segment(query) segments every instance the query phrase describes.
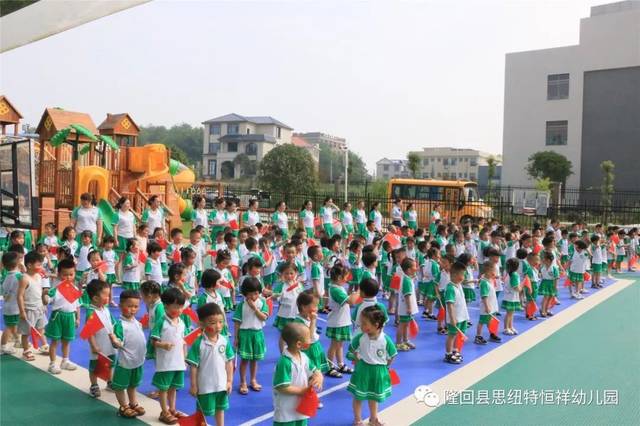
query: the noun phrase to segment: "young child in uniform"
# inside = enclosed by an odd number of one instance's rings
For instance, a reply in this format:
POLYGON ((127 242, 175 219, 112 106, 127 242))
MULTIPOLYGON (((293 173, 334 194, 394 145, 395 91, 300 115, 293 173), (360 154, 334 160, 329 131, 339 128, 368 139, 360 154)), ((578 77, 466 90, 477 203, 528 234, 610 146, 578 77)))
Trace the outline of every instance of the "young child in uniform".
MULTIPOLYGON (((441 256, 440 263, 441 267, 438 284, 435 288, 436 300, 436 307, 446 310, 446 305, 444 299, 447 286, 451 281, 450 274, 451 267, 455 262, 455 258, 450 255, 441 256)), ((447 334, 446 323, 446 313, 444 319, 438 319, 437 324, 437 328, 438 334, 445 335, 447 334)))
POLYGON ((225 311, 229 312, 234 308, 235 294, 235 287, 233 278, 228 268, 231 258, 230 254, 225 249, 217 252, 215 261, 216 263, 216 270, 220 273, 222 280, 222 284, 219 289, 219 291, 223 299, 225 306, 225 311))
POLYGON ((517 331, 513 326, 513 320, 514 312, 518 310, 522 310, 520 296, 522 290, 522 286, 519 274, 517 272, 521 262, 516 257, 506 260, 505 269, 507 280, 504 292, 504 297, 502 301, 502 307, 506 312, 504 323, 504 329, 503 334, 508 335, 516 335, 517 331))
POLYGON ((42 278, 39 272, 43 261, 43 256, 33 250, 24 256, 24 263, 26 270, 20 277, 17 288, 17 302, 19 313, 19 321, 17 325, 17 331, 21 336, 21 342, 23 350, 23 359, 30 362, 36 360, 29 345, 29 337, 31 334, 31 328, 35 329, 40 336, 44 336, 44 328, 46 324, 46 319, 43 301, 42 278))
POLYGON ((57 250, 61 243, 56 233, 56 227, 54 223, 50 222, 45 225, 44 234, 41 238, 39 242, 47 245, 50 254, 50 258, 54 265, 53 266, 57 266, 57 250))
POLYGON ((296 302, 298 307, 298 315, 294 322, 302 324, 309 329, 310 340, 310 344, 308 348, 303 348, 303 352, 308 356, 310 360, 323 374, 329 372, 329 364, 323 347, 319 339, 317 328, 318 306, 318 299, 312 290, 306 290, 299 294, 296 302))
POLYGON ((64 228, 62 235, 62 246, 69 248, 71 254, 75 257, 79 247, 78 241, 77 243, 76 239, 76 232, 74 228, 70 226, 64 228))
MULTIPOLYGON (((492 264, 486 263, 482 267, 482 277, 479 282, 480 298, 480 314, 475 337, 474 343, 483 345, 487 344, 487 340, 482 336, 482 330, 484 325, 488 326, 492 318, 495 318, 495 315, 498 310, 498 305, 494 283, 495 277, 495 270, 492 264)), ((501 342, 501 338, 494 333, 490 332, 489 340, 493 342, 501 342)))
POLYGON ((93 239, 93 235, 91 231, 85 230, 80 234, 81 243, 76 252, 75 255, 77 262, 76 268, 81 277, 83 273, 90 269, 88 257, 89 252, 96 250, 92 243, 93 239))
POLYGON ((215 416, 216 426, 224 426, 224 412, 229 406, 229 397, 233 384, 233 362, 235 354, 231 343, 222 331, 226 326, 225 316, 223 308, 217 303, 206 303, 197 309, 199 325, 203 332, 194 342, 189 351, 186 360, 190 367, 190 394, 196 398, 196 408, 206 416, 215 416))
POLYGON ((286 347, 276 364, 273 380, 274 426, 306 426, 308 417, 295 411, 302 396, 312 387, 318 390, 322 390, 323 378, 316 366, 312 364, 306 354, 301 350, 309 346, 310 339, 309 334, 309 329, 300 323, 289 323, 282 329, 282 334, 286 347))
POLYGON ((183 247, 183 241, 182 243, 183 235, 183 231, 179 228, 173 228, 170 233, 171 243, 167 246, 166 252, 167 258, 169 265, 173 263, 177 263, 181 261, 181 256, 180 251, 183 247))
POLYGON ((19 270, 21 256, 17 252, 8 251, 3 253, 2 258, 2 263, 4 275, 4 279, 2 283, 3 305, 3 318, 5 327, 1 339, 1 347, 0 354, 11 354, 15 353, 15 349, 7 345, 17 334, 17 329, 20 318, 20 311, 17 300, 19 283, 22 279, 22 275, 19 270))
POLYGON ((440 256, 439 248, 431 247, 427 250, 427 254, 421 267, 422 271, 422 286, 421 290, 424 300, 424 304, 425 308, 422 317, 432 320, 436 320, 437 318, 433 311, 434 303, 437 299, 437 289, 440 278, 440 266, 439 262, 440 256))
MULTIPOLYGON (((286 262, 279 266, 280 280, 283 284, 279 297, 279 307, 277 315, 274 321, 274 326, 281 331, 287 323, 294 321, 298 315, 298 311, 296 302, 299 294, 304 290, 297 279, 297 269, 292 262, 286 262)), ((281 336, 279 340, 279 347, 281 353, 284 349, 285 343, 281 336)))
POLYGON ((311 264, 310 273, 310 286, 319 303, 318 309, 323 309, 322 302, 325 294, 324 277, 324 269, 322 264, 323 256, 321 247, 316 245, 308 248, 307 251, 311 264))
MULTIPOLYGON (((118 282, 116 273, 117 265, 119 260, 117 254, 114 249, 116 241, 113 236, 108 235, 103 238, 102 249, 101 256, 102 254, 102 259, 106 262, 107 266, 106 275, 106 279, 107 283, 111 286, 118 282)), ((111 292, 109 297, 113 297, 113 292, 111 292)), ((111 305, 115 305, 113 301, 110 301, 111 305)))
POLYGON ((462 286, 466 267, 461 262, 455 262, 451 267, 450 272, 451 280, 447 285, 444 295, 444 301, 447 307, 447 316, 448 320, 447 329, 447 336, 445 346, 445 354, 444 361, 453 364, 460 364, 463 360, 462 355, 455 349, 454 344, 456 337, 459 332, 465 334, 467 327, 467 323, 469 316, 462 286))
POLYGON ((143 378, 143 365, 145 360, 146 346, 145 336, 141 325, 135 317, 140 307, 140 295, 137 291, 129 290, 123 290, 120 295, 119 303, 120 309, 120 318, 115 323, 113 328, 116 338, 115 345, 118 349, 112 383, 112 388, 115 392, 119 405, 118 415, 125 418, 131 418, 143 415, 147 412, 137 401, 137 389, 143 378))
POLYGON ((541 280, 539 292, 543 297, 542 305, 540 311, 540 316, 544 318, 549 316, 553 316, 549 306, 551 299, 557 297, 557 287, 556 283, 559 276, 559 270, 558 266, 554 265, 554 259, 551 253, 544 251, 542 253, 541 280))
POLYGON ((405 351, 412 350, 416 348, 415 344, 409 340, 409 324, 413 319, 413 315, 418 314, 418 309, 415 291, 414 281, 417 270, 417 265, 415 260, 407 257, 402 262, 401 266, 402 270, 401 277, 401 283, 399 291, 398 312, 400 322, 396 334, 396 343, 398 351, 405 351))
POLYGON ((138 240, 134 238, 131 238, 126 241, 126 254, 123 260, 123 265, 122 288, 125 290, 139 290, 140 286, 140 273, 139 268, 140 264, 139 259, 139 252, 140 250, 138 240))
POLYGON ((362 259, 362 247, 359 241, 353 240, 349 245, 348 261, 351 273, 351 279, 349 283, 349 293, 358 291, 358 285, 361 279, 363 270, 362 259))
POLYGON ((572 298, 579 299, 583 299, 582 293, 584 293, 584 275, 586 271, 586 265, 588 261, 589 253, 588 255, 587 245, 583 240, 577 240, 574 244, 574 252, 571 258, 569 268, 568 278, 574 286, 574 290, 572 292, 572 298))
POLYGON ((377 295, 379 291, 379 285, 377 281, 371 278, 365 278, 360 282, 359 291, 361 302, 355 306, 352 312, 353 321, 355 328, 355 333, 362 333, 361 324, 362 313, 368 306, 376 306, 384 312, 386 318, 385 323, 388 319, 386 308, 383 304, 377 301, 377 295))
POLYGON ((362 402, 367 400, 370 412, 369 425, 376 426, 383 426, 378 417, 378 404, 384 401, 391 395, 392 391, 389 367, 397 353, 396 347, 393 342, 383 331, 386 317, 384 311, 375 305, 365 308, 362 312, 362 332, 357 334, 350 343, 348 357, 356 361, 354 372, 350 379, 347 389, 353 396, 354 426, 364 426, 362 419, 362 402))
POLYGON ((162 266, 160 259, 162 251, 162 247, 158 243, 154 241, 150 241, 147 246, 147 253, 148 255, 145 264, 145 280, 152 280, 161 283, 164 281, 162 266))
POLYGON ((266 348, 263 328, 268 317, 268 307, 266 301, 260 296, 261 290, 260 282, 256 278, 250 277, 244 280, 240 289, 244 299, 236 307, 233 317, 234 325, 234 347, 240 358, 240 386, 239 391, 241 395, 248 395, 248 388, 246 378, 247 365, 250 367, 250 388, 255 391, 260 391, 262 387, 257 380, 258 361, 264 359, 266 348))

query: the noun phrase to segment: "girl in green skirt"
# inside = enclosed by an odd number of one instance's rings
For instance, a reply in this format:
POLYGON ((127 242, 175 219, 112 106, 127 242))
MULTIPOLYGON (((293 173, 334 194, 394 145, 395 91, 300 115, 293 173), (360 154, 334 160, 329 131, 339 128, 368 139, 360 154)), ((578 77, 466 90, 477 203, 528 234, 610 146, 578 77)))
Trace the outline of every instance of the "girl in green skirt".
POLYGON ((522 286, 518 272, 519 260, 515 258, 507 259, 506 266, 506 271, 509 279, 504 289, 504 296, 502 302, 502 308, 506 310, 506 314, 504 324, 504 329, 503 333, 506 335, 514 335, 518 333, 513 327, 513 320, 514 312, 522 309, 520 299, 520 293, 522 290, 522 286))
POLYGON ((308 238, 314 238, 315 231, 314 226, 315 217, 312 209, 314 204, 309 200, 305 200, 302 208, 299 214, 299 226, 306 230, 305 231, 308 238))
POLYGON ((340 212, 339 217, 342 227, 341 234, 344 239, 348 241, 353 238, 354 234, 354 219, 351 212, 352 207, 350 203, 346 202, 343 206, 343 210, 340 212))
POLYGON ((362 418, 362 401, 368 401, 370 413, 369 424, 375 426, 383 425, 378 418, 378 404, 388 398, 392 392, 389 367, 397 353, 394 343, 384 332, 385 314, 379 307, 374 305, 364 309, 361 314, 361 327, 362 333, 357 334, 350 343, 348 358, 356 361, 355 369, 348 385, 348 391, 353 394, 354 425, 364 425, 362 418))
POLYGON ((553 313, 549 311, 550 307, 549 306, 551 300, 557 296, 557 289, 556 284, 559 277, 559 270, 557 266, 553 264, 553 254, 549 252, 543 251, 542 258, 541 277, 542 279, 538 291, 543 297, 541 309, 541 317, 553 316, 553 313))
MULTIPOLYGON (((283 285, 278 298, 279 302, 279 306, 277 315, 274 321, 274 325, 281 332, 286 324, 294 321, 298 315, 297 300, 298 296, 304 289, 297 279, 297 270, 294 262, 286 261, 279 267, 280 279, 283 285)), ((284 350, 285 343, 281 336, 279 342, 280 353, 284 350)))

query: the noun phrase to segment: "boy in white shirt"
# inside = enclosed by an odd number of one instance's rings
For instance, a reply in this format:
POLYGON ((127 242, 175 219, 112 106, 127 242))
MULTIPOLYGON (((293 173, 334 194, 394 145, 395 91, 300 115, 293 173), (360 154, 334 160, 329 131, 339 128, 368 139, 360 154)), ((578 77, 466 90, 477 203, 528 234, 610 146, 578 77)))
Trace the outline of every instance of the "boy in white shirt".
POLYGON ((20 312, 17 300, 18 286, 23 274, 19 273, 20 258, 19 253, 8 251, 3 254, 2 258, 2 262, 6 275, 2 283, 3 305, 3 316, 5 328, 2 337, 0 354, 11 354, 16 353, 14 349, 8 346, 8 342, 17 334, 17 328, 20 318, 19 314, 20 312))
POLYGON ((162 252, 162 247, 158 243, 154 241, 150 241, 147 246, 147 251, 148 255, 147 259, 145 263, 145 280, 152 280, 162 284, 164 278, 163 276, 162 265, 160 261, 160 257, 162 252))
POLYGON ((30 348, 28 338, 31 334, 31 329, 36 329, 40 336, 44 336, 44 328, 46 324, 46 320, 43 302, 43 294, 41 280, 41 276, 39 272, 43 261, 43 256, 36 252, 29 252, 24 257, 24 262, 26 270, 18 282, 17 295, 17 301, 19 312, 19 319, 17 330, 21 336, 21 340, 23 351, 23 359, 27 361, 34 361, 35 358, 30 348))
POLYGON ((452 265, 450 270, 451 280, 447 285, 444 295, 444 301, 447 307, 448 321, 447 328, 446 351, 444 361, 448 363, 455 364, 461 363, 463 359, 461 354, 454 349, 454 343, 459 332, 464 334, 467 328, 469 316, 462 286, 463 281, 466 268, 462 263, 457 262, 452 265))

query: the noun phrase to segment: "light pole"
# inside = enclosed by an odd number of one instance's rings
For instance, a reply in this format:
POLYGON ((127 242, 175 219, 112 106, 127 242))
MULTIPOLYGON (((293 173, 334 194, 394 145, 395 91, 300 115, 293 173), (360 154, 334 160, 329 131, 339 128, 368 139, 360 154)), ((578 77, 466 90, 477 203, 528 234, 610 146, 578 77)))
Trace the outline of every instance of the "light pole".
POLYGON ((343 149, 345 153, 345 161, 344 182, 344 202, 347 203, 348 199, 348 151, 349 153, 346 143, 345 144, 343 148, 343 149))

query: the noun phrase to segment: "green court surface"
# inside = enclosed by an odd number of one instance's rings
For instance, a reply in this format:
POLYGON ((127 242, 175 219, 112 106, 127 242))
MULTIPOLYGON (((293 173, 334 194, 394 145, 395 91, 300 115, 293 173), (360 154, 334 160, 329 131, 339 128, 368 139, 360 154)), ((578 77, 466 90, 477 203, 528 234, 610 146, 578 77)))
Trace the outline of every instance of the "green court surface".
POLYGON ((524 425, 534 424, 539 425, 635 425, 640 424, 640 399, 638 389, 640 381, 640 280, 598 305, 535 346, 474 385, 459 399, 440 407, 418 421, 414 425, 462 424, 483 425, 513 424, 524 425), (617 391, 617 404, 611 399, 604 405, 605 391, 617 391), (547 399, 543 405, 540 398, 543 394, 547 399), (493 402, 503 402, 500 406, 493 402))
POLYGON ((0 425, 32 425, 36 424, 51 425, 89 425, 93 424, 108 425, 140 425, 144 423, 134 419, 124 419, 117 416, 115 408, 99 400, 93 400, 87 394, 44 372, 12 356, 2 356, 0 363, 0 425))

